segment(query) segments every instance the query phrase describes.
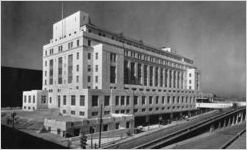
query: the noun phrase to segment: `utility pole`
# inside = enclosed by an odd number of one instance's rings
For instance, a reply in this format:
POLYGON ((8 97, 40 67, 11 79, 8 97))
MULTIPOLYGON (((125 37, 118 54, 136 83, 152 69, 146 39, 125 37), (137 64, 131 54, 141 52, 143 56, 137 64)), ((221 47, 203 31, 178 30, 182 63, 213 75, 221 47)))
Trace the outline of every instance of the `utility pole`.
POLYGON ((102 123, 102 105, 101 103, 100 112, 100 125, 99 138, 99 149, 101 146, 101 137, 102 123))

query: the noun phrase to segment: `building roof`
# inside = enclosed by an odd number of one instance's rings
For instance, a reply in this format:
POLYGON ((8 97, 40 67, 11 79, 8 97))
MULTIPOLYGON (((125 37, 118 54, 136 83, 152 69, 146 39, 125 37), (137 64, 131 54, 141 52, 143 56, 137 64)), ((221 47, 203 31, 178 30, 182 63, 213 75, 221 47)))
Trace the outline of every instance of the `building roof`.
MULTIPOLYGON (((143 42, 142 40, 138 40, 127 37, 121 33, 114 33, 102 28, 103 27, 98 27, 94 25, 90 24, 86 24, 86 25, 89 29, 93 29, 98 30, 107 34, 113 35, 116 40, 117 38, 119 42, 126 43, 132 43, 132 45, 146 50, 149 51, 170 57, 171 57, 177 60, 182 61, 183 58, 186 63, 188 63, 193 64, 193 60, 190 59, 182 56, 178 54, 171 52, 164 51, 160 49, 143 42)), ((164 45, 163 48, 165 47, 164 45)))

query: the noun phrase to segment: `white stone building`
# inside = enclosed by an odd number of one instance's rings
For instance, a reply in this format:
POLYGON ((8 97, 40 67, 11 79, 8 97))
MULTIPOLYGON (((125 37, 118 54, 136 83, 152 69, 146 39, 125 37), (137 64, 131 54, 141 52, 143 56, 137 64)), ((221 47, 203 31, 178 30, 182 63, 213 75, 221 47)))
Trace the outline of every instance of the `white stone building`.
MULTIPOLYGON (((48 108, 59 108, 61 113, 65 116, 71 116, 80 118, 83 120, 91 120, 100 116, 100 106, 103 105, 103 119, 116 114, 124 114, 137 116, 147 116, 157 114, 163 114, 196 110, 195 103, 197 98, 203 97, 204 93, 200 92, 200 74, 198 70, 194 65, 192 60, 179 55, 170 48, 157 49, 140 41, 131 39, 126 37, 121 34, 116 34, 91 24, 89 14, 79 11, 53 24, 53 36, 49 43, 43 46, 43 90, 48 92, 48 108)), ((127 120, 130 121, 132 117, 127 120)))

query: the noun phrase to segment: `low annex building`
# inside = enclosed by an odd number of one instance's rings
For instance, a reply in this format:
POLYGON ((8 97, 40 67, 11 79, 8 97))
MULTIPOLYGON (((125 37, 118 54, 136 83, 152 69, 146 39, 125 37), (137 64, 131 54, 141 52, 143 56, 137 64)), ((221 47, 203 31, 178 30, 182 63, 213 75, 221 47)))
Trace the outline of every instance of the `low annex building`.
MULTIPOLYGON (((100 107, 103 106, 102 114, 104 126, 109 130, 117 129, 118 122, 108 118, 115 118, 113 114, 121 114, 118 118, 122 118, 121 126, 133 128, 134 124, 130 118, 142 116, 148 116, 156 114, 163 114, 196 110, 196 99, 203 97, 212 98, 212 94, 206 94, 200 91, 200 72, 195 66, 192 60, 178 54, 171 48, 164 47, 159 49, 149 45, 140 40, 135 40, 127 37, 122 34, 118 34, 93 25, 88 14, 81 11, 79 11, 53 24, 53 36, 49 43, 43 46, 43 84, 42 91, 47 92, 47 104, 48 108, 58 108, 63 117, 72 117, 81 119, 79 126, 85 126, 84 122, 90 122, 87 126, 96 128, 97 124, 94 124, 92 120, 100 118, 100 107), (129 116, 125 121, 123 114, 129 116)), ((58 134, 63 134, 67 129, 69 123, 76 123, 78 119, 72 121, 68 121, 61 119, 47 118, 45 122, 46 129, 50 128, 58 134), (65 124, 59 130, 57 125, 65 124), (59 121, 64 122, 60 124, 59 121)), ((23 109, 27 104, 23 102, 23 109)), ((26 92, 22 93, 25 97, 26 92)), ((77 130, 75 126, 73 130, 77 130)))
POLYGON ((30 91, 24 91, 23 94, 23 103, 22 108, 23 110, 32 111, 42 109, 48 109, 48 100, 47 102, 48 93, 47 91, 39 90, 34 90, 30 91))

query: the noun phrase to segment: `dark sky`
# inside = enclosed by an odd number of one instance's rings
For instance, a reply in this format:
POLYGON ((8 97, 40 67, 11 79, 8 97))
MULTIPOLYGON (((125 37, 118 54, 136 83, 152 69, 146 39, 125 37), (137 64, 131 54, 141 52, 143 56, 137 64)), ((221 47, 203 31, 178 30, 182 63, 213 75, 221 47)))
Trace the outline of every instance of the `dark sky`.
MULTIPOLYGON (((64 2, 64 15, 67 16, 79 10, 87 12, 90 14, 92 22, 98 26, 103 27, 114 32, 123 32, 125 36, 141 39, 145 42, 158 47, 166 46, 174 48, 178 53, 193 59, 195 59, 196 66, 201 70, 202 78, 202 90, 208 92, 213 92, 220 96, 245 96, 246 86, 246 5, 244 1, 236 2, 211 2, 206 2, 64 2)), ((52 36, 52 24, 61 19, 61 2, 1 2, 1 22, 1 60, 2 66, 7 66, 36 69, 42 69, 42 46, 48 43, 52 36)))

